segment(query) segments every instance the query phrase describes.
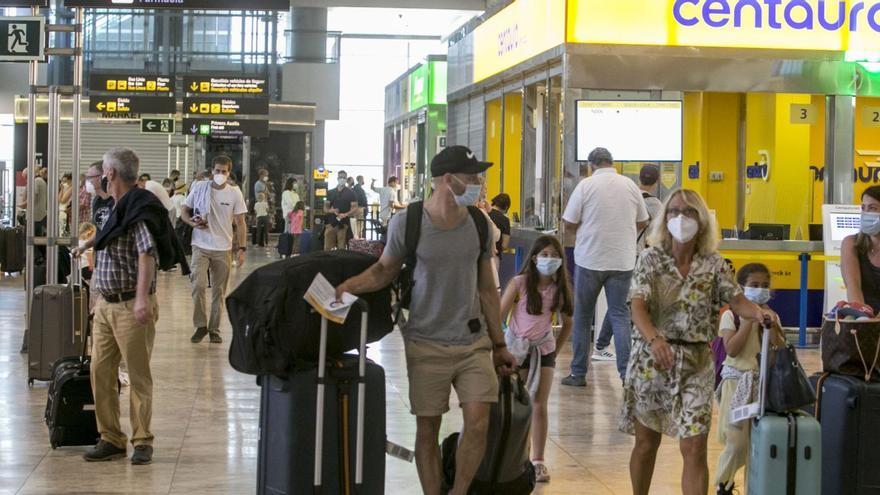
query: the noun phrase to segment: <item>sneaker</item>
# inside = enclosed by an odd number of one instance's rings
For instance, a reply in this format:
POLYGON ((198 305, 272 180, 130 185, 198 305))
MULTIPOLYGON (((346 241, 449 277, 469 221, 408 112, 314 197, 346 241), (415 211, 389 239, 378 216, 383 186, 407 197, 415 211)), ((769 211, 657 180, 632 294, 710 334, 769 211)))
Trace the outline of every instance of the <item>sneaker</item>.
POLYGON ((219 332, 210 332, 209 337, 210 343, 215 344, 221 344, 223 341, 222 337, 220 336, 219 332))
POLYGON ((129 373, 120 369, 118 373, 118 380, 120 384, 122 387, 126 387, 130 386, 130 380, 129 373))
POLYGON ((191 338, 191 343, 200 343, 208 333, 207 327, 198 327, 194 333, 191 338))
POLYGON ((615 354, 611 352, 606 349, 602 349, 594 348, 592 355, 592 360, 597 361, 615 361, 616 359, 615 354))
POLYGON ((734 489, 735 485, 734 483, 731 483, 729 488, 726 487, 724 483, 720 483, 717 487, 716 495, 735 495, 734 489))
POLYGON ((586 385, 586 380, 584 376, 570 375, 561 380, 562 385, 570 386, 585 387, 586 385))
POLYGON ((535 469, 536 479, 537 482, 543 482, 545 483, 550 481, 549 471, 546 465, 541 461, 532 461, 535 469))
POLYGON ((90 462, 101 462, 124 458, 127 452, 126 448, 120 448, 104 440, 100 440, 95 446, 87 451, 83 455, 83 460, 90 462))
POLYGON ((134 452, 131 458, 131 465, 146 465, 151 464, 152 460, 153 452, 152 446, 148 445, 139 445, 134 448, 134 452))

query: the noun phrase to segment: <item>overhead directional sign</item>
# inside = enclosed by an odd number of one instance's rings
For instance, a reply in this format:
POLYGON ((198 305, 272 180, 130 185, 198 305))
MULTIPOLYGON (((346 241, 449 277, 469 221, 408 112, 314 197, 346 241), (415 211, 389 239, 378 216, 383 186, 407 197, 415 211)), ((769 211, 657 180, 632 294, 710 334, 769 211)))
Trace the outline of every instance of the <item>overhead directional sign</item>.
POLYGON ((144 92, 169 93, 174 91, 174 81, 171 77, 163 76, 123 75, 124 74, 91 74, 89 81, 89 91, 121 92, 135 92, 137 93, 144 92))
POLYGON ((16 61, 23 62, 44 60, 45 32, 45 19, 41 17, 0 17, 0 61, 16 61))
POLYGON ((163 96, 108 96, 90 95, 89 108, 91 112, 108 114, 123 113, 171 114, 176 112, 176 102, 174 98, 163 96))
POLYGON ((208 9, 231 10, 281 10, 285 11, 290 9, 290 0, 284 0, 155 0, 64 0, 64 6, 69 7, 117 8, 128 9, 138 8, 159 9, 191 9, 204 10, 208 9))
POLYGON ((49 7, 49 0, 0 0, 0 7, 49 7))
POLYGON ((184 99, 183 107, 184 113, 207 115, 268 115, 269 111, 269 98, 208 97, 188 97, 184 99))
POLYGON ((141 118, 141 133, 148 134, 173 134, 175 130, 175 122, 173 118, 141 118))
POLYGON ((219 137, 242 137, 246 136, 257 137, 267 137, 269 134, 269 124, 268 120, 223 119, 185 118, 183 122, 183 134, 219 137))
POLYGON ((263 95, 267 94, 267 80, 263 78, 216 77, 188 76, 184 78, 184 90, 189 93, 202 94, 259 95, 263 95))

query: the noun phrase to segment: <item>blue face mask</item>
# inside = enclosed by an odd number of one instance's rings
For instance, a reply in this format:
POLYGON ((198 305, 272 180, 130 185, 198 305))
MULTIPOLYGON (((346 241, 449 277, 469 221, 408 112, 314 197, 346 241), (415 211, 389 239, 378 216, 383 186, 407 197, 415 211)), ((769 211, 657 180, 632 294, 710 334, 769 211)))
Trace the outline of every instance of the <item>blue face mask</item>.
POLYGON ((860 217, 861 227, 861 232, 870 236, 877 235, 880 231, 880 213, 866 212, 862 212, 860 217))
POLYGON ((769 289, 765 288, 745 287, 744 290, 744 296, 750 301, 754 303, 759 305, 763 305, 770 301, 771 293, 769 289))
POLYGON ((456 204, 463 206, 474 205, 479 198, 483 187, 479 184, 466 184, 462 181, 453 175, 453 178, 461 184, 465 186, 465 191, 463 194, 459 195, 452 191, 456 204))

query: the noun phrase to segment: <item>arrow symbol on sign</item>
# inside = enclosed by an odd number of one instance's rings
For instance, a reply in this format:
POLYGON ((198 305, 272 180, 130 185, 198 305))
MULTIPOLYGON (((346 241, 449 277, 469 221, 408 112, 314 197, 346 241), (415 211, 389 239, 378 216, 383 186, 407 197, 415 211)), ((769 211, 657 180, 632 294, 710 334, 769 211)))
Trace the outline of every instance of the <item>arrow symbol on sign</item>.
POLYGON ((197 83, 195 82, 193 82, 190 87, 192 91, 196 91, 198 88, 199 87, 197 83))
POLYGON ((197 125, 193 125, 191 128, 191 132, 194 134, 197 134, 199 129, 197 125))
POLYGON ((193 103, 192 105, 191 103, 190 109, 191 113, 197 113, 198 109, 199 108, 197 104, 193 103))
POLYGON ((99 102, 96 106, 97 109, 100 110, 104 110, 105 106, 106 105, 102 102, 99 102))
POLYGON ((146 126, 148 130, 153 130, 155 127, 155 122, 150 121, 150 122, 147 123, 146 126))

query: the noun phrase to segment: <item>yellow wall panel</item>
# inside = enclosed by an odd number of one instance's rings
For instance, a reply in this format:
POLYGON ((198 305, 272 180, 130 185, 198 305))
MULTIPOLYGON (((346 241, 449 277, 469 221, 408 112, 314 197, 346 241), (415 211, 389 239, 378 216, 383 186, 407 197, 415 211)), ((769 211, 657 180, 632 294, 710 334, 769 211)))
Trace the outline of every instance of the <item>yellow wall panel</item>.
POLYGON ((801 238, 807 238, 812 187, 812 176, 809 168, 811 155, 810 143, 811 133, 810 125, 791 123, 790 108, 792 104, 811 104, 811 95, 769 94, 748 94, 747 98, 746 165, 762 161, 761 150, 769 153, 770 164, 769 181, 761 178, 746 179, 745 223, 778 223, 791 225, 791 237, 796 238, 799 229, 801 238))
MULTIPOLYGON (((521 92, 516 92, 505 95, 503 173, 503 182, 501 190, 510 195, 511 201, 510 213, 520 213, 521 195, 522 135, 522 111, 523 97, 521 92)), ((488 194, 490 199, 496 194, 490 189, 488 194)))
POLYGON ((502 166, 501 159, 501 146, 503 127, 501 98, 486 102, 485 116, 486 122, 486 143, 485 160, 494 164, 486 171, 487 191, 488 197, 491 198, 500 191, 501 171, 502 166))
POLYGON ((707 125, 704 175, 708 178, 709 172, 722 172, 723 180, 716 182, 707 180, 705 197, 710 208, 715 210, 717 223, 722 228, 728 229, 736 226, 737 214, 737 178, 740 95, 735 93, 708 93, 704 95, 706 103, 704 115, 707 125))
POLYGON ((707 121, 703 119, 704 109, 704 93, 684 93, 683 108, 683 148, 682 183, 684 188, 694 190, 698 192, 705 197, 706 191, 705 185, 707 182, 706 175, 701 169, 701 176, 697 179, 690 179, 688 173, 688 167, 699 162, 701 168, 705 170, 705 125, 707 121))

